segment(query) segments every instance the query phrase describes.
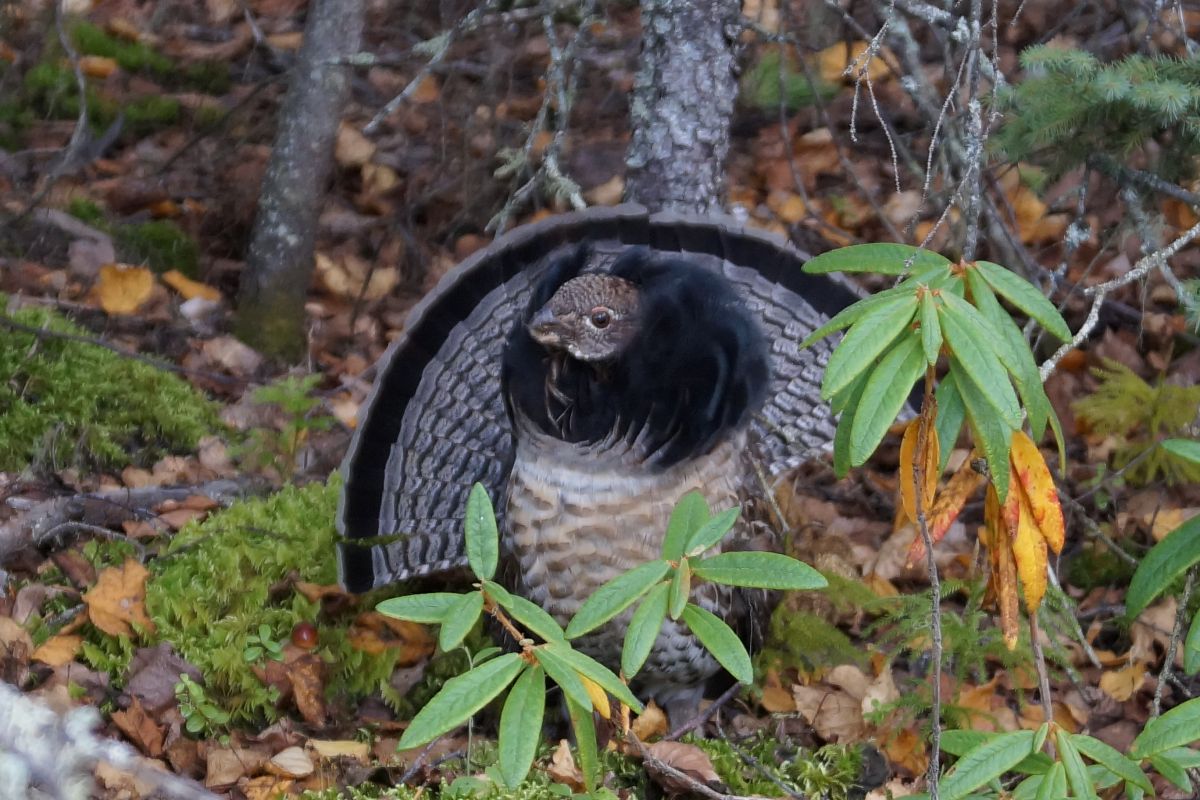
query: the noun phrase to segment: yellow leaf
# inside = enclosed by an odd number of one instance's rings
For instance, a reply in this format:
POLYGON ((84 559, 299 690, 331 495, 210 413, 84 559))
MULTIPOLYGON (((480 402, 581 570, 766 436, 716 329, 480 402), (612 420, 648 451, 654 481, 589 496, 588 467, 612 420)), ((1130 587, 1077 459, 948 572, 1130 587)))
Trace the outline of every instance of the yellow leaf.
POLYGON ((647 703, 643 712, 632 722, 632 731, 639 740, 644 741, 655 735, 666 735, 668 731, 668 723, 664 712, 652 700, 647 703))
POLYGON ((594 710, 606 719, 611 719, 611 709, 607 693, 597 684, 589 678, 581 673, 577 673, 583 684, 592 702, 594 710))
POLYGON ((81 648, 83 641, 82 636, 71 634, 61 634, 53 637, 37 648, 31 655, 32 660, 39 661, 52 666, 61 666, 72 661, 81 648))
MULTIPOLYGON (((864 40, 848 43, 842 42, 831 46, 819 52, 817 56, 819 72, 823 80, 829 83, 853 82, 864 67, 863 58, 870 44, 864 40), (852 74, 845 74, 848 68, 852 74)), ((883 56, 888 54, 887 49, 881 49, 866 66, 866 76, 874 82, 890 73, 883 56)))
POLYGON ((1014 483, 1019 485, 1025 496, 1037 528, 1051 549, 1057 554, 1061 552, 1065 539, 1065 525, 1057 490, 1049 469, 1037 445, 1023 432, 1017 430, 1012 437, 1011 457, 1012 471, 1017 479, 1014 483))
POLYGON ((88 77, 100 79, 106 78, 118 70, 118 63, 113 59, 108 57, 89 55, 79 57, 79 66, 82 73, 88 77))
MULTIPOLYGON (((994 527, 989 527, 988 537, 990 541, 989 553, 992 565, 991 585, 997 599, 1000 615, 1001 628, 1006 646, 1010 651, 1015 648, 1019 638, 1018 626, 1019 614, 1017 588, 1017 571, 1012 546, 1012 539, 1000 526, 998 496, 990 503, 996 509, 993 513, 994 527)), ((989 496, 995 497, 995 486, 989 486, 989 496)), ((985 503, 985 517, 987 512, 985 503)))
POLYGON ((222 298, 218 290, 205 284, 190 279, 177 270, 171 270, 161 276, 164 283, 174 289, 187 301, 198 297, 208 301, 217 302, 222 298))
POLYGON ((1123 702, 1130 699, 1141 687, 1145 679, 1146 673, 1146 665, 1142 662, 1136 662, 1122 669, 1102 673, 1099 682, 1100 689, 1118 701, 1123 702))
POLYGON ((114 263, 104 265, 100 268, 98 281, 93 291, 102 309, 110 315, 122 315, 133 314, 151 295, 154 285, 154 274, 147 268, 114 263))
POLYGON ((1047 543, 1036 526, 1035 520, 1022 492, 1018 491, 1010 493, 1018 496, 1020 504, 1020 515, 1017 536, 1012 542, 1012 549, 1023 588, 1027 611, 1031 614, 1035 614, 1047 587, 1047 543))

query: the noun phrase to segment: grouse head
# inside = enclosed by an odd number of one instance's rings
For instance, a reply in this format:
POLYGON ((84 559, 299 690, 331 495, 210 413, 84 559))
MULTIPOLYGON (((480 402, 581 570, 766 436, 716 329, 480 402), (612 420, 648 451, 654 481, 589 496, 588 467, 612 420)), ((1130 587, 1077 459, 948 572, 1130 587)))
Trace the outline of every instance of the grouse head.
POLYGON ((611 361, 621 355, 636 337, 641 324, 638 286, 627 280, 607 274, 585 274, 568 280, 558 288, 548 302, 535 312, 526 325, 534 341, 550 350, 560 350, 583 362, 611 361))
POLYGON ((770 377, 766 341, 758 321, 725 278, 702 264, 678 257, 655 257, 642 248, 630 248, 604 272, 585 272, 591 254, 582 246, 550 263, 534 291, 531 303, 505 343, 501 385, 516 431, 532 429, 568 444, 622 448, 646 464, 664 468, 709 451, 724 437, 741 428, 762 404, 770 377))

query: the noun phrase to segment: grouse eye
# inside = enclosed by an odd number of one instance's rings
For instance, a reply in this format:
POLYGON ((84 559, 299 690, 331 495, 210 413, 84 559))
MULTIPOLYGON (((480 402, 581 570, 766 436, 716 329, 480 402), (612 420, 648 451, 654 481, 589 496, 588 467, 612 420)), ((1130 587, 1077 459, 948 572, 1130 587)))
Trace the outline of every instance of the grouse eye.
POLYGON ((599 329, 607 328, 611 321, 611 314, 608 308, 598 307, 592 310, 590 314, 590 320, 592 325, 599 329))

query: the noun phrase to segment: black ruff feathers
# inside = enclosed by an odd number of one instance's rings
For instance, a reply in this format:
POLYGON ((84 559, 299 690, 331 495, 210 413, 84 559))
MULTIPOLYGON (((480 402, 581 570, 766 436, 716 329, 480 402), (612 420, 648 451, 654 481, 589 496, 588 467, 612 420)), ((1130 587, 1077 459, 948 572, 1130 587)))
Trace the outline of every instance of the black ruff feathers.
POLYGON ((573 443, 593 443, 614 436, 629 442, 637 440, 646 462, 662 469, 706 452, 761 407, 770 378, 766 339, 749 310, 724 277, 680 258, 656 258, 643 248, 633 249, 617 260, 608 272, 640 287, 641 328, 624 352, 613 363, 587 364, 560 353, 552 354, 532 339, 524 324, 564 282, 584 271, 589 253, 582 246, 556 260, 536 288, 525 314, 509 335, 503 361, 502 390, 511 415, 517 409, 545 434, 573 443), (547 392, 547 381, 553 371, 556 392, 547 392))

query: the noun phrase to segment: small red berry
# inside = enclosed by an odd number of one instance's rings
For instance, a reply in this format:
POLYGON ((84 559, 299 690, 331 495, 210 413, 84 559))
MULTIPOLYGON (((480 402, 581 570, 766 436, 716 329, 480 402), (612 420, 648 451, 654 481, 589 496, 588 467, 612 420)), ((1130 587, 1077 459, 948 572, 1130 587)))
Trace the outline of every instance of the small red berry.
POLYGON ((292 644, 301 649, 310 650, 316 647, 318 643, 318 632, 316 626, 309 622, 300 622, 295 625, 292 631, 291 638, 292 644))

